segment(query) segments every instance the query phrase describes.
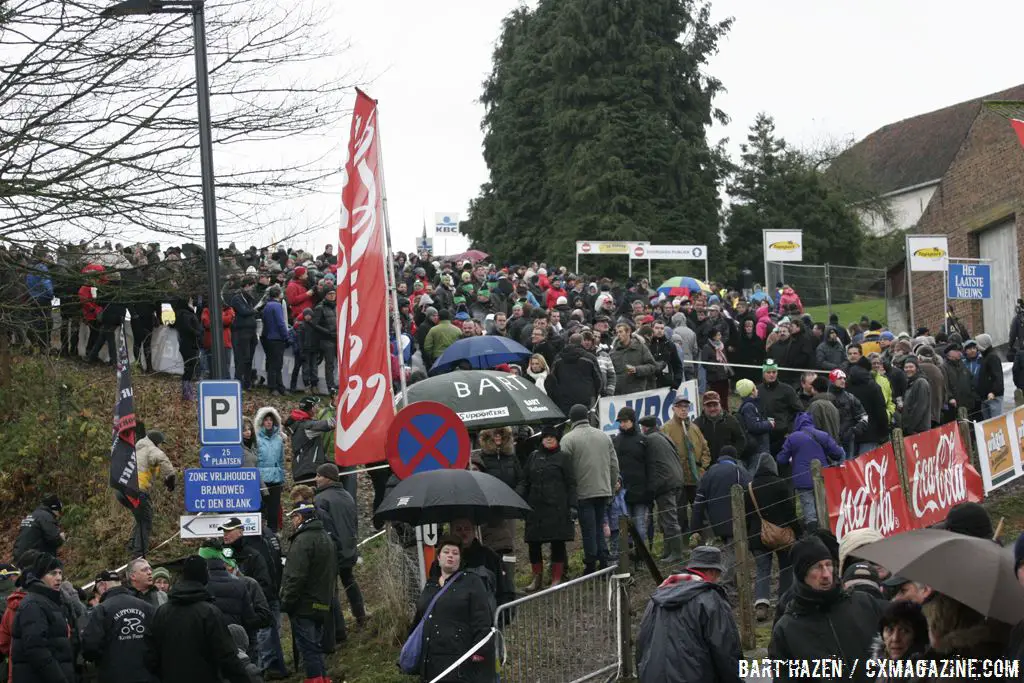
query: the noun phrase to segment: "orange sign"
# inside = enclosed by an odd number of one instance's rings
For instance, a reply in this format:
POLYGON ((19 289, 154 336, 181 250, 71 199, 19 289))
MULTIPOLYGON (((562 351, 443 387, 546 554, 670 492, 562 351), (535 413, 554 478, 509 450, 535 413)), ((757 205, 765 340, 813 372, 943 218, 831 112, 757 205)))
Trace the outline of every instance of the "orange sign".
POLYGON ((997 418, 981 423, 984 442, 986 446, 985 450, 991 479, 995 481, 1008 472, 1013 471, 1013 460, 1011 450, 1011 438, 1017 438, 1016 435, 1011 436, 1008 432, 1006 419, 997 418))

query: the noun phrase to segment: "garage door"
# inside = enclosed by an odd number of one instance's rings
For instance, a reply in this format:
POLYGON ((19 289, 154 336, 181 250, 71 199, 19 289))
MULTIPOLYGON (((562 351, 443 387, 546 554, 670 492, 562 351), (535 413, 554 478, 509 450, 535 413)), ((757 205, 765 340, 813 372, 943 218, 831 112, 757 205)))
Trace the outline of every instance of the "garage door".
POLYGON ((983 310, 984 332, 990 334, 995 345, 1007 344, 1009 330, 1015 311, 1016 302, 1020 295, 1020 290, 1015 222, 1011 220, 996 227, 985 231, 979 235, 979 250, 981 259, 991 259, 993 282, 991 298, 983 300, 983 310))

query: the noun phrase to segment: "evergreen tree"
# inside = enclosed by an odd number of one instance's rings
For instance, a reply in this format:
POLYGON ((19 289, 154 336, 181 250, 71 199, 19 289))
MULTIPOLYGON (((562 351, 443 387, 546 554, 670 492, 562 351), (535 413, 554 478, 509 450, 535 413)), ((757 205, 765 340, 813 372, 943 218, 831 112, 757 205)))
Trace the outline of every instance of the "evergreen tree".
POLYGON ((803 263, 814 264, 856 265, 862 242, 862 230, 859 219, 841 195, 826 183, 816 168, 800 153, 788 147, 784 139, 776 136, 773 118, 762 113, 758 115, 741 149, 741 158, 727 186, 730 203, 725 224, 725 243, 733 269, 749 268, 756 274, 763 272, 762 229, 803 229, 803 263))
POLYGON ((707 143, 706 132, 714 117, 725 118, 712 104, 722 84, 701 71, 731 22, 712 23, 708 7, 693 0, 652 0, 624 3, 614 0, 541 0, 535 10, 520 8, 507 17, 494 57, 493 71, 484 85, 484 154, 491 176, 472 205, 465 230, 478 248, 521 262, 543 255, 549 261, 571 263, 577 240, 645 240, 660 244, 709 243, 713 250, 718 243, 719 209, 718 183, 724 173, 721 153, 707 143))

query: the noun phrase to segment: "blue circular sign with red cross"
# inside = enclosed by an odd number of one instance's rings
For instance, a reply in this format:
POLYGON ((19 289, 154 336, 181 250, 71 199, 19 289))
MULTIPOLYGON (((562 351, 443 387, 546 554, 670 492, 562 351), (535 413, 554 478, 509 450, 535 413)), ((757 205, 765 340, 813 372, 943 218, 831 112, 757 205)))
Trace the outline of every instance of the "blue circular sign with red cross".
POLYGON ((386 459, 392 470, 399 479, 405 479, 414 474, 439 469, 465 469, 470 462, 471 441, 464 423, 452 409, 438 402, 424 401, 408 405, 396 415, 390 427, 386 447, 386 459))

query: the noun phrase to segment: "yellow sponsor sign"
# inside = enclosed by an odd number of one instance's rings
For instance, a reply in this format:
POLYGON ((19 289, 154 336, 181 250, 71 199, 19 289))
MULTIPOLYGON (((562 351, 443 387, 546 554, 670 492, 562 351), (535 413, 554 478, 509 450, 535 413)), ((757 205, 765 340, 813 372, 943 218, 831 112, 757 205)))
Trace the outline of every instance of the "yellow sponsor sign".
POLYGON ((925 258, 943 258, 946 254, 944 249, 932 247, 930 248, 925 248, 919 249, 914 252, 914 256, 925 258))
POLYGON ((794 241, 789 240, 785 241, 776 242, 769 244, 769 248, 777 250, 788 251, 795 250, 800 248, 800 244, 794 241))

